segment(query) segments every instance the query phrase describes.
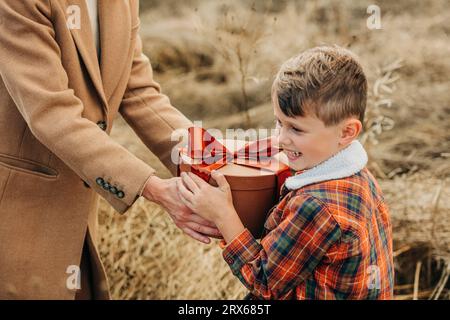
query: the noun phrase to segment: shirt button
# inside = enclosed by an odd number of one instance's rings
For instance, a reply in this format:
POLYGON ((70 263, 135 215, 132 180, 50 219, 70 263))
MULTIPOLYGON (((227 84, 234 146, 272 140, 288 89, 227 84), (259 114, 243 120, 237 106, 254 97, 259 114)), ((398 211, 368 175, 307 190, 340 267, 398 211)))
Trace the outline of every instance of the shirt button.
POLYGON ((118 198, 124 198, 125 195, 124 192, 119 190, 118 192, 117 190, 117 194, 116 194, 118 198))
POLYGON ((226 260, 228 264, 233 264, 234 262, 235 261, 231 258, 227 258, 227 260, 226 260))
POLYGON ((105 121, 101 121, 97 122, 97 124, 101 130, 102 129, 104 131, 106 131, 107 127, 107 125, 105 121))
POLYGON ((104 182, 105 181, 101 178, 99 176, 96 180, 96 183, 101 186, 103 186, 104 182))

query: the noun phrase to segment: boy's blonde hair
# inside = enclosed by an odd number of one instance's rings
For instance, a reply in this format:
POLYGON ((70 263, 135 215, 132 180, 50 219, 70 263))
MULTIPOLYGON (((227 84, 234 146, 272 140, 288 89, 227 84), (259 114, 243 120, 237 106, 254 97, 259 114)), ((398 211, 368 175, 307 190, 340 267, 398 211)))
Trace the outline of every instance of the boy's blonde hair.
POLYGON ((276 76, 272 88, 272 92, 283 113, 291 117, 311 114, 317 116, 327 126, 336 124, 350 117, 356 117, 363 123, 367 97, 367 81, 363 70, 356 57, 352 52, 338 46, 320 46, 308 50, 290 59, 284 63, 276 76))

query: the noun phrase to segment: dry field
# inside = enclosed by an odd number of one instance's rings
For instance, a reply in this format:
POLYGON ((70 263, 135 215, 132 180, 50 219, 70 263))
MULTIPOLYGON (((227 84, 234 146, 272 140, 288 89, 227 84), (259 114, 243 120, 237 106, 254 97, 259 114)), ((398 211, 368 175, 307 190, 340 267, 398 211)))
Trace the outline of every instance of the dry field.
MULTIPOLYGON (((370 168, 380 181, 391 210, 395 239, 396 299, 449 299, 450 247, 450 97, 450 58, 449 33, 450 7, 447 1, 376 1, 381 10, 382 30, 370 30, 366 24, 370 1, 209 1, 141 0, 141 32, 146 52, 153 64, 156 78, 176 106, 192 120, 202 120, 206 128, 271 128, 273 124, 269 90, 274 73, 283 61, 304 49, 323 44, 336 44, 347 47, 359 55, 369 79, 370 93, 365 134, 361 138, 370 154, 370 168)), ((114 299, 241 299, 245 293, 244 287, 231 275, 216 242, 209 245, 200 244, 182 234, 160 207, 139 199, 126 216, 120 217, 102 198, 100 209, 100 249, 110 280, 114 299)), ((141 142, 120 117, 112 133, 113 138, 142 159, 157 168, 161 178, 170 174, 141 142)))

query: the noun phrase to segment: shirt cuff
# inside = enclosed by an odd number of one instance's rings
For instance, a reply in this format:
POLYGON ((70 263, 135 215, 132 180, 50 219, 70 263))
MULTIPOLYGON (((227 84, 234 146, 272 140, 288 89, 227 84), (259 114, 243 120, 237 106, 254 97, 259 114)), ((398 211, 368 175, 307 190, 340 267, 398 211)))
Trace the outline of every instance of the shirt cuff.
POLYGON ((223 240, 219 244, 223 250, 222 254, 224 259, 230 267, 234 275, 239 274, 242 267, 249 262, 253 260, 257 257, 259 253, 262 249, 262 247, 253 236, 248 229, 246 229, 241 233, 228 244, 223 240))

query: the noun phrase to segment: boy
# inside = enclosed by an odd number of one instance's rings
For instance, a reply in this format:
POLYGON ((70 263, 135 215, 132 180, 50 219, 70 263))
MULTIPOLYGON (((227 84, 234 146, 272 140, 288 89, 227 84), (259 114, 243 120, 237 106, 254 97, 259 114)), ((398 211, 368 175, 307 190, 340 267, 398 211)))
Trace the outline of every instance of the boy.
POLYGON ((394 277, 391 226, 388 210, 377 182, 365 166, 367 162, 367 155, 363 147, 356 139, 361 131, 366 104, 367 82, 361 66, 351 52, 336 46, 325 46, 311 49, 286 62, 277 75, 272 88, 273 107, 279 130, 278 136, 279 144, 289 159, 289 166, 297 173, 286 180, 281 193, 280 201, 269 214, 261 242, 257 242, 251 234, 242 224, 232 204, 231 192, 225 176, 213 171, 212 176, 218 183, 217 189, 191 173, 183 174, 178 189, 183 202, 193 211, 209 220, 214 221, 224 238, 222 243, 223 255, 231 270, 250 291, 250 299, 393 299, 393 281, 394 277))

